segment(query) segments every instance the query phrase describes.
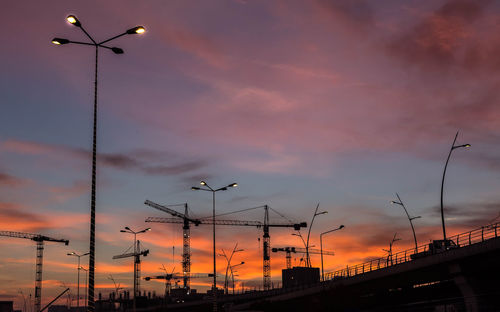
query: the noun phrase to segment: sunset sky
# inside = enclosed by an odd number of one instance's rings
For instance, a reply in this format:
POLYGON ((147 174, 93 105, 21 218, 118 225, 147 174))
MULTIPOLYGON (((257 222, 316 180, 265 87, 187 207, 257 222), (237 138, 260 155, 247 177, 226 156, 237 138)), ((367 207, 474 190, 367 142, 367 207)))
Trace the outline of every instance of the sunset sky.
MULTIPOLYGON (((84 42, 85 34, 64 19, 74 13, 93 36, 101 41, 137 25, 144 25, 146 34, 121 37, 111 44, 125 50, 123 56, 101 50, 99 77, 96 291, 107 295, 114 287, 109 275, 130 291, 132 284, 132 259, 111 260, 132 246, 133 235, 118 232, 125 226, 138 230, 151 226, 153 231, 138 236, 150 253, 143 261, 142 276, 159 275, 161 264, 181 272, 182 225, 144 223, 148 216, 171 217, 142 204, 146 199, 163 204, 188 203, 193 217, 211 216, 211 193, 190 191, 202 179, 217 188, 238 181, 239 187, 217 194, 218 214, 267 204, 294 221, 310 221, 316 205, 329 213, 316 217, 310 243, 319 249, 319 234, 344 224, 346 229, 324 236, 324 248, 337 253, 324 259, 327 272, 383 255, 395 232, 401 240, 394 247, 397 251, 412 247, 413 236, 402 207, 390 204, 398 192, 411 214, 423 217, 414 221, 419 242, 423 244, 441 237, 439 198, 443 166, 456 131, 460 131, 457 144, 471 143, 472 148, 454 150, 448 169, 445 196, 447 233, 452 235, 475 228, 496 219, 500 212, 500 57, 500 4, 492 1, 369 1, 355 0, 268 1, 234 0, 206 1, 8 1, 0 9, 1 66, 0 83, 0 230, 36 233, 70 240, 69 246, 50 242, 45 245, 43 300, 47 302, 69 285, 76 296, 76 258, 65 255, 69 252, 88 252, 94 55, 92 47, 72 45, 56 46, 50 42, 54 36, 84 42)), ((0 300, 14 300, 16 308, 22 308, 21 290, 26 297, 34 292, 35 264, 35 242, 0 236, 0 300)), ((251 288, 262 284, 261 228, 221 227, 217 228, 217 249, 231 250, 236 242, 246 251, 236 254, 233 263, 247 262, 238 269, 238 278, 251 288)), ((192 228, 192 272, 212 272, 211 226, 192 228)), ((271 229, 272 247, 303 246, 290 228, 271 229)), ((272 280, 281 282, 281 270, 285 265, 285 254, 272 254, 272 280)), ((260 209, 227 218, 263 221, 264 211, 260 209)), ((163 283, 142 281, 142 290, 163 292, 163 283)), ((211 279, 192 280, 192 287, 205 291, 211 279)), ((224 258, 218 257, 218 273, 225 273, 224 258)), ((272 222, 286 222, 276 214, 271 214, 272 222)), ((313 266, 320 266, 318 255, 312 257, 313 266)), ((81 262, 88 268, 87 256, 81 262)))

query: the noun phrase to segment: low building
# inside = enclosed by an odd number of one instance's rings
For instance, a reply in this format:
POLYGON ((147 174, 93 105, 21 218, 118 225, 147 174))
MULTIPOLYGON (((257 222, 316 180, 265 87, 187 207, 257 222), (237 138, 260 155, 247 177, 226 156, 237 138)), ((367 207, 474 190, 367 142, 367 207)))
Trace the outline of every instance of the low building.
POLYGON ((283 288, 289 288, 298 286, 309 285, 317 283, 320 281, 320 268, 298 267, 294 267, 290 269, 282 269, 282 278, 283 288))

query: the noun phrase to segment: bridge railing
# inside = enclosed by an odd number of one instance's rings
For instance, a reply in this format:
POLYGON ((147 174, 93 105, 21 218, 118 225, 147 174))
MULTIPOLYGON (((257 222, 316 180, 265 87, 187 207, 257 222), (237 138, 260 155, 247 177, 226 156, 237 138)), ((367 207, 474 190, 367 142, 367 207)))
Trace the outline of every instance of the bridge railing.
MULTIPOLYGON (((383 257, 374 259, 363 263, 350 266, 346 266, 346 268, 330 272, 325 273, 325 280, 330 280, 335 279, 346 278, 374 271, 414 260, 431 254, 435 254, 441 252, 432 250, 431 243, 395 253, 389 254, 383 257)), ((482 242, 486 240, 499 237, 500 233, 500 222, 491 224, 466 232, 453 236, 447 238, 457 246, 449 246, 447 250, 463 247, 482 242)), ((446 253, 446 250, 441 251, 446 253)))

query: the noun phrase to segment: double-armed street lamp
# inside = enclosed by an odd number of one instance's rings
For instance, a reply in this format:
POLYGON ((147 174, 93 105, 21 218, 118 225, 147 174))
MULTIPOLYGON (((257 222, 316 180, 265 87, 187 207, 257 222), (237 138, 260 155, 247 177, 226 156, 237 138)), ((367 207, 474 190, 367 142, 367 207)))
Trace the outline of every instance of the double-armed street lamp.
POLYGON ((232 183, 226 186, 214 189, 208 185, 204 180, 199 183, 204 187, 196 187, 194 186, 190 189, 194 190, 198 190, 203 191, 212 192, 213 216, 212 215, 213 227, 213 284, 212 288, 213 294, 213 312, 217 311, 216 276, 216 251, 215 220, 215 215, 216 207, 215 196, 216 192, 229 190, 227 189, 232 188, 239 186, 237 183, 232 183))
MULTIPOLYGON (((139 247, 137 244, 137 240, 136 238, 138 234, 144 233, 152 230, 150 229, 152 228, 147 228, 139 231, 135 231, 131 230, 127 225, 124 229, 120 230, 120 232, 125 233, 129 233, 134 235, 134 253, 135 257, 139 257, 136 255, 140 252, 139 247)), ((136 309, 136 298, 138 289, 137 288, 137 270, 135 266, 138 260, 134 260, 134 291, 133 304, 134 312, 136 309)))
POLYGON ((446 236, 445 223, 444 215, 443 200, 443 193, 445 177, 446 172, 448 163, 451 155, 452 151, 459 148, 468 148, 472 146, 470 144, 456 145, 455 145, 459 132, 457 131, 453 142, 448 155, 445 165, 442 178, 441 191, 441 198, 440 204, 441 212, 442 225, 443 237, 443 242, 445 249, 447 248, 448 244, 446 236))
MULTIPOLYGON (((74 256, 78 258, 78 263, 77 286, 77 306, 79 309, 79 304, 80 296, 79 291, 80 273, 81 266, 80 265, 80 259, 81 257, 89 255, 89 252, 80 255, 75 252, 70 252, 72 253, 67 253, 68 256, 74 256)), ((87 288, 87 285, 86 286, 87 288)))
POLYGON ((410 217, 410 216, 407 210, 398 193, 396 193, 396 195, 398 199, 398 201, 391 201, 391 204, 396 204, 402 206, 407 216, 411 226, 414 238, 415 249, 415 253, 419 252, 418 251, 418 245, 416 236, 413 224, 412 222, 414 219, 421 218, 421 216, 410 217))
POLYGON ((77 17, 73 15, 69 15, 66 19, 69 23, 80 29, 90 40, 90 42, 75 41, 62 38, 52 38, 52 44, 59 45, 74 44, 92 46, 95 48, 95 57, 94 90, 93 117, 93 139, 92 162, 91 204, 90 233, 89 264, 88 307, 88 312, 93 312, 95 309, 94 294, 95 272, 95 212, 96 190, 96 165, 97 143, 97 99, 98 65, 98 56, 99 48, 104 48, 110 50, 116 54, 122 54, 124 53, 123 49, 116 47, 112 47, 105 45, 113 40, 125 35, 142 34, 146 31, 143 26, 138 26, 131 28, 120 34, 99 42, 94 39, 85 29, 77 17))
MULTIPOLYGON (((293 233, 290 235, 295 236, 296 236, 300 238, 303 244, 307 251, 307 245, 300 231, 301 230, 297 231, 297 233, 293 233)), ((307 266, 307 261, 307 260, 303 262, 305 262, 305 266, 307 266)), ((301 260, 299 263, 299 266, 302 259, 302 257, 301 260)))
POLYGON ((226 269, 225 276, 224 286, 225 294, 228 294, 228 283, 229 285, 228 276, 228 272, 231 268, 231 262, 232 258, 235 253, 244 251, 244 249, 237 249, 238 243, 236 243, 229 257, 228 257, 223 248, 221 254, 217 254, 220 256, 222 256, 226 259, 227 263, 226 269))
POLYGON ((234 272, 237 272, 234 270, 233 272, 233 268, 237 267, 238 266, 244 265, 246 263, 243 261, 238 264, 236 264, 232 266, 230 266, 230 271, 232 278, 232 291, 234 296, 235 292, 235 291, 234 272))
POLYGON ((321 271, 322 281, 324 281, 324 274, 323 257, 322 239, 322 236, 328 233, 343 229, 345 226, 343 225, 338 226, 340 227, 321 233, 320 236, 320 244, 321 262, 321 271))
POLYGON ((311 267, 312 266, 311 264, 309 252, 309 241, 310 235, 314 220, 316 216, 328 213, 327 211, 318 212, 319 204, 320 203, 318 203, 313 216, 311 222, 308 233, 306 245, 306 265, 307 267, 311 267))

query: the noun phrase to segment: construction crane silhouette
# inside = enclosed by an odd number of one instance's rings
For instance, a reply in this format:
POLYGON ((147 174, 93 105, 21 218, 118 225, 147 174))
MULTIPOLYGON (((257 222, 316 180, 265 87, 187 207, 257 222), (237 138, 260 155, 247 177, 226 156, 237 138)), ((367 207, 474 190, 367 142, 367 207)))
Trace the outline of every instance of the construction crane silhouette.
MULTIPOLYGON (((271 227, 293 227, 295 231, 307 226, 307 222, 294 223, 290 221, 290 223, 269 223, 269 208, 282 217, 284 216, 267 205, 257 207, 249 208, 238 211, 216 215, 219 217, 225 215, 262 208, 264 208, 265 213, 263 222, 259 221, 229 220, 223 220, 221 219, 215 220, 215 225, 242 226, 254 226, 259 228, 263 228, 263 287, 265 291, 271 288, 270 251, 271 253, 269 229, 271 227)), ((193 219, 170 208, 146 200, 145 204, 152 207, 168 213, 178 218, 148 217, 144 222, 163 223, 168 223, 183 224, 183 228, 184 234, 189 232, 190 223, 197 225, 213 225, 213 220, 210 218, 193 219)), ((186 260, 188 266, 190 266, 190 255, 187 255, 186 260)), ((186 274, 187 281, 187 285, 189 285, 189 274, 186 274)), ((189 240, 186 241, 188 245, 187 250, 189 250, 189 240)), ((187 203, 185 209, 187 212, 187 203)))
MULTIPOLYGON (((272 248, 272 252, 286 252, 286 268, 289 269, 291 268, 291 253, 307 253, 307 252, 306 248, 290 247, 282 247, 278 248, 272 248)), ((321 250, 312 248, 309 248, 309 254, 321 254, 321 250)), ((323 255, 334 255, 334 252, 330 251, 327 251, 323 250, 323 255)))
POLYGON ((191 266, 190 255, 190 223, 194 223, 197 227, 201 222, 190 218, 189 216, 187 203, 174 205, 169 205, 170 207, 179 206, 183 206, 185 210, 184 214, 178 212, 172 209, 167 206, 160 205, 150 201, 146 199, 145 204, 151 207, 167 213, 171 215, 182 219, 183 229, 183 253, 182 260, 183 282, 183 287, 189 294, 190 286, 190 270, 191 266))
POLYGON ((113 256, 112 259, 119 259, 131 257, 134 257, 134 305, 135 307, 136 296, 140 295, 140 269, 141 271, 140 264, 141 262, 140 257, 143 256, 147 256, 149 253, 149 249, 143 250, 141 250, 140 241, 138 240, 137 239, 136 246, 134 246, 134 252, 129 253, 125 253, 120 255, 113 256))
POLYGON ((43 258, 44 242, 47 241, 63 243, 66 245, 70 244, 68 240, 51 238, 40 234, 24 233, 20 232, 6 231, 0 231, 0 236, 12 237, 17 238, 29 239, 37 243, 36 267, 35 286, 35 312, 40 312, 41 308, 41 301, 42 279, 42 272, 43 258))

